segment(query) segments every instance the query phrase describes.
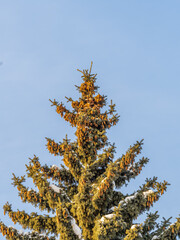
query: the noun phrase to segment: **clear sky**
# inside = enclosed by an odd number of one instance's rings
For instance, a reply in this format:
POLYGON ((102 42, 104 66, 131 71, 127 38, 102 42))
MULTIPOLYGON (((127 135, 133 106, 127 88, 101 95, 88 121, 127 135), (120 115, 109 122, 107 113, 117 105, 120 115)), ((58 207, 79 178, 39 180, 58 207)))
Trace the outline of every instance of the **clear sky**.
POLYGON ((36 154, 42 163, 54 164, 58 165, 60 161, 57 157, 53 157, 47 152, 45 137, 53 138, 60 142, 67 132, 69 137, 73 139, 74 130, 56 114, 54 110, 50 105, 49 98, 65 102, 65 96, 77 98, 78 94, 73 86, 81 83, 80 73, 75 70, 88 68, 93 60, 93 72, 98 74, 97 83, 100 87, 99 92, 106 95, 116 103, 117 110, 121 117, 118 125, 111 130, 108 134, 110 141, 116 143, 117 149, 116 158, 126 151, 130 145, 144 138, 144 144, 143 155, 150 158, 150 162, 136 180, 131 182, 124 192, 132 193, 139 185, 143 184, 146 177, 158 176, 161 181, 165 179, 171 183, 166 194, 154 206, 153 211, 159 210, 160 216, 176 218, 180 213, 180 186, 180 158, 179 154, 180 144, 180 52, 180 1, 158 0, 159 1, 129 0, 120 1, 94 0, 89 1, 79 0, 73 1, 63 0, 33 0, 29 1, 19 0, 0 0, 0 62, 4 63, 0 67, 0 184, 0 218, 5 221, 7 225, 13 225, 3 214, 2 205, 7 201, 13 203, 13 209, 24 209, 28 212, 34 210, 31 206, 21 203, 16 190, 11 184, 12 171, 18 176, 25 175, 25 166, 28 162, 28 158, 36 154))

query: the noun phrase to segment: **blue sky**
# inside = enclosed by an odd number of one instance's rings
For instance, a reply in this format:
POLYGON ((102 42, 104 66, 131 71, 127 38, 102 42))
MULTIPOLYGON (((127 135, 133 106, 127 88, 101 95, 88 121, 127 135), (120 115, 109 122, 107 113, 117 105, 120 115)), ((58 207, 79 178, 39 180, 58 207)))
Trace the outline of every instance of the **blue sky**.
MULTIPOLYGON (((110 141, 116 143, 117 149, 117 157, 124 153, 130 145, 143 138, 144 142, 143 155, 149 157, 150 161, 140 176, 129 184, 128 188, 122 190, 130 193, 143 184, 146 177, 158 176, 161 181, 165 179, 171 183, 166 194, 154 206, 153 211, 159 210, 160 215, 166 217, 178 217, 180 210, 179 200, 180 196, 179 183, 179 175, 180 163, 179 159, 180 129, 179 121, 180 117, 180 80, 180 30, 179 26, 180 18, 180 2, 163 0, 155 1, 132 0, 121 1, 117 0, 111 1, 93 0, 89 1, 79 0, 74 1, 46 0, 17 1, 0 0, 0 59, 3 63, 0 67, 0 109, 1 113, 0 122, 0 166, 0 210, 6 201, 13 203, 13 208, 26 209, 28 213, 34 209, 30 206, 21 203, 16 191, 11 184, 12 171, 19 176, 24 175, 28 158, 36 154, 42 163, 57 164, 61 161, 57 158, 50 156, 45 146, 45 137, 54 138, 57 142, 63 139, 66 133, 73 139, 74 130, 55 113, 54 109, 50 107, 49 98, 65 101, 65 96, 77 98, 78 94, 73 86, 81 83, 80 73, 75 70, 88 68, 93 60, 93 72, 98 74, 97 84, 101 87, 99 92, 108 96, 109 101, 113 100, 121 117, 118 125, 111 130, 108 134, 110 141)), ((3 212, 1 209, 0 216, 8 225, 12 225, 8 218, 3 216, 3 212)))

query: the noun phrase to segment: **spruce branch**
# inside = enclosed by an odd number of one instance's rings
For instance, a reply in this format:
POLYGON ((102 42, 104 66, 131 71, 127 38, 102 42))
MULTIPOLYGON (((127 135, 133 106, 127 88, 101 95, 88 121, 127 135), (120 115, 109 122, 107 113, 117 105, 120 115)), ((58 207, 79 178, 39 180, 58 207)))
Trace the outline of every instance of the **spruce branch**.
POLYGON ((21 211, 17 210, 18 211, 13 211, 11 206, 8 202, 3 206, 4 212, 4 214, 8 214, 9 217, 9 219, 10 217, 14 224, 19 223, 24 229, 28 228, 35 231, 39 233, 43 233, 41 232, 44 231, 48 234, 51 233, 57 234, 56 224, 55 217, 51 217, 48 215, 38 215, 37 213, 33 212, 30 214, 26 213, 25 211, 21 211))
POLYGON ((7 227, 1 220, 0 223, 0 233, 1 231, 2 235, 6 237, 6 239, 11 240, 43 240, 56 240, 56 237, 54 236, 49 236, 44 233, 40 234, 36 232, 26 232, 20 231, 16 229, 13 227, 7 227))
POLYGON ((27 202, 32 204, 33 206, 38 207, 39 207, 40 210, 45 210, 49 212, 54 212, 50 207, 47 200, 45 199, 44 199, 43 195, 38 193, 34 190, 24 186, 22 183, 23 182, 25 182, 25 176, 24 176, 20 178, 15 176, 15 174, 13 174, 13 179, 12 177, 13 183, 11 184, 15 187, 17 187, 18 192, 19 190, 19 195, 22 201, 23 202, 27 202))

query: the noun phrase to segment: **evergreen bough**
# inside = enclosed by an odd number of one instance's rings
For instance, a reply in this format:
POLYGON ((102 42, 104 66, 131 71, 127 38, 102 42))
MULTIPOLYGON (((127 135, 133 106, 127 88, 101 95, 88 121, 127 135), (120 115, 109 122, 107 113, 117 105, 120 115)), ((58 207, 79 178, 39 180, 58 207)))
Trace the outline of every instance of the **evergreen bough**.
POLYGON ((91 69, 81 71, 83 81, 81 85, 76 87, 81 95, 79 99, 75 101, 71 98, 67 98, 67 102, 71 102, 72 111, 68 110, 62 103, 50 100, 59 115, 76 128, 76 139, 73 143, 66 135, 62 142, 57 143, 53 140, 47 137, 47 148, 51 154, 62 157, 63 164, 59 167, 55 165, 51 166, 41 164, 38 157, 34 156, 26 167, 27 177, 32 179, 38 191, 29 188, 24 185, 25 180, 25 176, 17 177, 13 174, 13 185, 18 189, 21 200, 49 213, 40 215, 34 212, 30 214, 20 210, 14 211, 9 203, 4 204, 4 214, 8 214, 14 224, 19 223, 23 229, 28 229, 32 231, 28 232, 19 231, 12 227, 7 227, 1 220, 0 225, 0 231, 6 239, 15 240, 27 240, 31 239, 46 240, 53 240, 57 239, 64 240, 163 240, 173 240, 180 236, 180 217, 175 223, 171 224, 169 219, 164 219, 161 223, 157 222, 158 217, 158 213, 149 213, 151 206, 157 201, 167 188, 168 182, 158 182, 156 177, 150 179, 146 179, 145 183, 135 192, 129 195, 125 195, 121 193, 120 188, 139 175, 142 169, 148 162, 148 158, 135 159, 142 151, 143 140, 137 142, 129 148, 125 154, 114 161, 115 145, 109 143, 105 131, 118 123, 119 115, 115 113, 115 104, 111 103, 107 109, 103 113, 102 108, 107 105, 106 96, 97 93, 98 88, 95 84, 96 80, 96 74, 92 74, 91 69), (147 217, 143 223, 136 223, 137 216, 147 211, 147 217), (50 184, 48 178, 52 180, 50 184))

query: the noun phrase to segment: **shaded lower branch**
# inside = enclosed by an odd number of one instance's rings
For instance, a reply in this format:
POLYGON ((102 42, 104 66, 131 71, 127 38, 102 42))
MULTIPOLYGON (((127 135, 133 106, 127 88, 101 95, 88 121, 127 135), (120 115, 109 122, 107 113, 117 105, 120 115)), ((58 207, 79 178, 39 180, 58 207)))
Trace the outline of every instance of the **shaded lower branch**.
POLYGON ((56 237, 50 236, 52 237, 47 236, 44 234, 40 234, 36 232, 27 232, 19 231, 16 229, 12 227, 8 227, 0 221, 0 233, 1 231, 2 235, 6 237, 6 239, 11 240, 42 240, 56 240, 56 237))
POLYGON ((13 222, 14 224, 19 223, 24 229, 28 228, 33 230, 39 233, 46 232, 47 234, 51 233, 52 234, 57 234, 56 218, 55 217, 51 217, 48 215, 39 215, 36 213, 27 214, 25 211, 13 211, 10 204, 8 203, 6 203, 3 207, 5 215, 7 213, 9 217, 13 222))

